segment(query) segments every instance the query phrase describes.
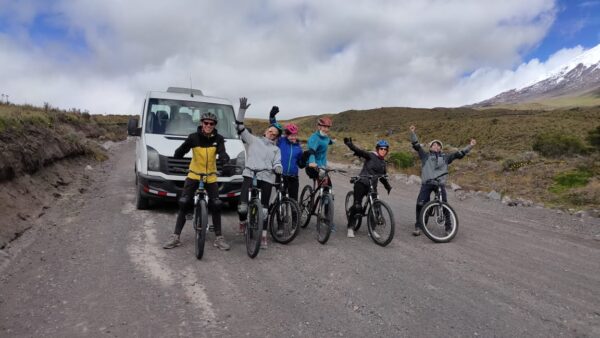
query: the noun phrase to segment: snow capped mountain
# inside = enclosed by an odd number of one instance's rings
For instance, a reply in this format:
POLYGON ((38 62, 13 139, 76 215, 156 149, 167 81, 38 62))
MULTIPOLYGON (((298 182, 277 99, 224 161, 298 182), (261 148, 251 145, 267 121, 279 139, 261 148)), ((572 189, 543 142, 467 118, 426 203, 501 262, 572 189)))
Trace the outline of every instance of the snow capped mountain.
POLYGON ((576 57, 566 64, 551 72, 551 75, 532 84, 519 89, 512 89, 496 96, 473 105, 473 107, 480 107, 493 106, 503 104, 514 104, 532 102, 539 102, 550 99, 554 99, 565 97, 579 96, 591 92, 600 88, 600 45, 588 50, 576 57))

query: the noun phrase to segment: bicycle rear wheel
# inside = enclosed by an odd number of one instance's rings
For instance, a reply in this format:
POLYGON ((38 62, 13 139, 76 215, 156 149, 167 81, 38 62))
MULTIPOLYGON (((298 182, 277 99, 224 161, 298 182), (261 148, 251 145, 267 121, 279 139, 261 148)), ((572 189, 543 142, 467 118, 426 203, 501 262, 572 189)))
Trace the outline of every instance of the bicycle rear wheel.
POLYGON ((317 239, 319 243, 324 244, 328 241, 332 230, 333 222, 333 215, 334 209, 332 197, 329 193, 325 193, 321 198, 318 215, 317 216, 317 239))
POLYGON ((310 221, 312 208, 313 208, 313 202, 312 198, 313 194, 313 189, 310 185, 306 185, 303 189, 300 198, 299 206, 300 216, 299 223, 302 228, 306 228, 310 221))
POLYGON ((298 206, 295 200, 287 198, 283 198, 279 203, 274 205, 272 211, 269 216, 269 227, 272 238, 277 242, 283 244, 288 244, 295 238, 299 231, 299 223, 300 215, 298 206))
MULTIPOLYGON (((350 212, 354 202, 354 196, 353 191, 349 191, 346 196, 345 202, 345 206, 346 216, 349 223, 350 220, 350 212)), ((357 215, 356 223, 354 225, 353 230, 356 231, 360 229, 362 222, 362 215, 357 215)))
POLYGON ((445 243, 451 241, 456 236, 458 229, 458 218, 456 213, 450 205, 445 202, 435 201, 431 201, 424 205, 419 216, 422 225, 423 231, 429 239, 437 243, 445 243))
POLYGON ((395 231, 395 220, 391 209, 384 201, 376 200, 369 209, 367 220, 368 231, 371 238, 377 245, 384 247, 388 245, 393 239, 395 231))
POLYGON ((195 235, 195 254, 196 258, 200 260, 203 256, 206 238, 208 225, 208 215, 207 204, 205 200, 201 199, 198 206, 195 211, 194 223, 195 235))
POLYGON ((263 217, 262 206, 258 198, 255 198, 250 201, 249 206, 248 215, 248 219, 245 236, 246 242, 247 253, 250 258, 254 258, 257 256, 260 249, 260 243, 261 235, 263 224, 263 217))

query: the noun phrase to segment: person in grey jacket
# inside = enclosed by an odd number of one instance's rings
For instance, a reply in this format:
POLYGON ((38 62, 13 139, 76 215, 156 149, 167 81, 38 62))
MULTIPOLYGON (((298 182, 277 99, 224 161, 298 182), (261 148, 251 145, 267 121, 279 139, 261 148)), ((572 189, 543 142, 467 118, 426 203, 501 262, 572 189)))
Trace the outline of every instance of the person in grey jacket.
POLYGON ((410 125, 410 140, 413 147, 418 153, 422 164, 421 173, 421 178, 422 182, 416 205, 416 215, 417 221, 412 235, 419 236, 421 232, 421 225, 419 221, 419 215, 424 205, 430 201, 430 195, 437 187, 429 181, 439 177, 442 185, 442 198, 445 202, 447 198, 445 187, 448 171, 448 165, 457 159, 462 159, 476 144, 476 139, 471 139, 470 144, 458 151, 451 153, 442 153, 443 143, 438 140, 434 140, 429 143, 429 151, 425 151, 419 142, 415 130, 415 126, 410 125))
POLYGON ((282 170, 280 150, 277 145, 277 141, 281 133, 281 129, 275 124, 269 126, 262 137, 252 135, 244 126, 245 113, 250 105, 244 96, 240 100, 240 104, 236 123, 238 132, 242 140, 246 145, 246 167, 242 173, 243 179, 240 196, 240 202, 238 206, 238 214, 240 222, 240 231, 242 234, 245 230, 248 210, 248 192, 252 184, 253 173, 249 168, 257 170, 260 169, 271 169, 268 171, 262 171, 257 174, 257 180, 258 186, 261 190, 261 200, 264 216, 265 214, 261 243, 261 248, 267 248, 267 210, 270 199, 273 183, 275 183, 276 175, 282 175, 282 170))

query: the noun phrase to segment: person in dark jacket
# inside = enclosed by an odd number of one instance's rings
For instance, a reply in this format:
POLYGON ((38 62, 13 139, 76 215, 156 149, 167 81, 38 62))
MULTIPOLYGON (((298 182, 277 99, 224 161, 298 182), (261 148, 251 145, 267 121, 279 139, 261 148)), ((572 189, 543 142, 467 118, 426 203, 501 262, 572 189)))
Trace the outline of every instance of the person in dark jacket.
MULTIPOLYGON (((365 159, 363 166, 359 175, 376 175, 378 176, 387 175, 385 158, 388 154, 389 150, 389 143, 385 140, 381 140, 376 143, 374 152, 365 151, 354 145, 351 138, 344 138, 344 143, 353 151, 355 155, 365 159)), ((362 208, 362 199, 368 194, 369 188, 369 179, 366 177, 362 177, 354 183, 354 201, 348 223, 347 237, 351 238, 355 237, 353 228, 357 220, 356 215, 360 213, 362 208)), ((376 190, 379 179, 389 194, 392 188, 388 181, 385 177, 375 177, 370 181, 376 190)))
MULTIPOLYGON (((297 140, 299 129, 297 125, 293 123, 287 123, 283 129, 283 134, 277 141, 277 145, 281 152, 281 163, 283 167, 283 171, 281 177, 285 185, 288 189, 289 197, 297 201, 298 200, 299 182, 299 163, 302 157, 303 151, 301 144, 297 140)), ((277 124, 276 116, 279 112, 279 108, 277 106, 273 106, 270 112, 270 117, 269 122, 273 125, 277 124)))
POLYGON ((421 225, 419 221, 419 215, 424 205, 430 201, 430 195, 436 189, 436 185, 429 183, 431 180, 439 177, 442 185, 442 200, 447 201, 445 185, 448 175, 448 165, 457 159, 462 159, 476 144, 476 139, 471 139, 469 145, 458 151, 451 153, 442 153, 443 143, 437 139, 429 142, 429 151, 425 151, 419 143, 417 136, 415 132, 416 128, 410 125, 410 140, 413 147, 418 153, 422 164, 421 175, 422 185, 417 199, 416 210, 416 215, 417 221, 412 235, 419 236, 421 233, 421 225))
MULTIPOLYGON (((201 126, 199 126, 197 132, 190 134, 180 147, 175 150, 174 158, 182 159, 187 152, 192 151, 192 159, 188 168, 192 171, 205 174, 217 172, 217 154, 219 163, 227 163, 229 158, 225 148, 225 142, 223 136, 218 133, 215 127, 218 121, 217 116, 212 113, 208 112, 201 116, 201 126)), ((186 215, 193 206, 193 197, 195 192, 199 185, 200 176, 193 173, 189 172, 185 180, 183 190, 179 198, 179 210, 174 232, 163 247, 167 249, 173 248, 181 245, 180 239, 180 235, 186 220, 186 215)), ((213 174, 206 177, 205 186, 209 199, 209 209, 212 213, 212 217, 216 239, 213 245, 222 250, 229 250, 230 246, 225 240, 221 232, 221 208, 222 202, 219 198, 217 178, 217 175, 213 174)))

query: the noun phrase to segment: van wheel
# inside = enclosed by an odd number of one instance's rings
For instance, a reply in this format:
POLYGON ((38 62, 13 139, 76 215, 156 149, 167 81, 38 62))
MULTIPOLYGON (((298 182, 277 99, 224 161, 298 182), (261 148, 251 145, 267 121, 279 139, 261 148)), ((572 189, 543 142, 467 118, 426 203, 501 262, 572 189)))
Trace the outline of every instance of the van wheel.
POLYGON ((143 196, 142 193, 141 188, 143 188, 139 185, 137 185, 136 204, 136 208, 139 210, 144 210, 149 208, 149 199, 143 196))

